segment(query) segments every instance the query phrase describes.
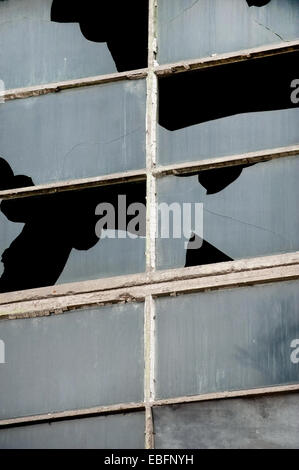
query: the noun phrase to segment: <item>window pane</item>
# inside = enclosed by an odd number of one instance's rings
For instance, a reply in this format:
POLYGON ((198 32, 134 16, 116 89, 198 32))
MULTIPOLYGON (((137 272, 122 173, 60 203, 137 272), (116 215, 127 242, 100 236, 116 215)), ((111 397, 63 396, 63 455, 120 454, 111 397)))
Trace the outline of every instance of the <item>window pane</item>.
POLYGON ((281 158, 267 162, 250 165, 227 167, 215 170, 204 170, 193 176, 168 176, 158 180, 159 203, 167 203, 169 210, 174 202, 178 207, 174 214, 179 216, 169 218, 160 211, 159 226, 160 230, 157 242, 158 265, 161 269, 214 263, 250 257, 295 251, 299 249, 298 186, 297 177, 299 170, 299 158, 295 156, 281 158), (188 243, 192 233, 196 233, 197 238, 193 244, 188 243), (163 230, 169 219, 169 238, 163 230), (191 214, 191 223, 187 216, 189 210, 191 214))
POLYGON ((60 411, 79 409, 125 402, 143 401, 143 304, 126 305, 110 306, 76 311, 60 315, 30 319, 4 320, 0 321, 0 336, 5 345, 5 364, 0 364, 1 379, 0 384, 0 410, 1 419, 60 411))
POLYGON ((144 448, 144 413, 140 412, 128 414, 104 416, 56 422, 35 425, 23 427, 9 428, 4 430, 0 430, 0 448, 5 449, 98 449, 127 449, 144 448))
POLYGON ((281 147, 298 143, 298 131, 299 121, 298 104, 294 79, 297 75, 298 53, 293 53, 261 59, 252 60, 194 71, 175 74, 159 80, 159 102, 158 157, 160 164, 197 160, 281 147))
POLYGON ((251 398, 216 400, 200 403, 154 408, 155 432, 155 442, 156 448, 165 449, 210 449, 238 449, 242 448, 251 449, 295 449, 299 448, 298 434, 299 430, 298 417, 299 408, 298 393, 251 398))
MULTIPOLYGON (((7 161, 16 175, 25 175, 32 178, 34 184, 39 184, 70 179, 91 177, 110 173, 143 168, 145 164, 145 111, 146 89, 144 80, 121 82, 73 90, 66 90, 61 93, 10 101, 0 105, 0 124, 1 156, 7 161)), ((1 180, 2 190, 7 187, 29 186, 33 183, 17 179, 2 182, 2 175, 1 180)))
POLYGON ((133 69, 147 67, 147 36, 148 4, 147 0, 134 0, 124 7, 123 2, 119 2, 117 15, 115 11, 115 4, 111 2, 96 2, 89 0, 82 2, 70 2, 66 0, 11 0, 0 2, 0 48, 1 78, 4 82, 7 89, 98 75, 133 69), (139 21, 133 21, 133 10, 139 21))
POLYGON ((2 257, 0 265, 0 292, 15 291, 53 285, 57 283, 66 283, 132 273, 143 272, 145 267, 145 182, 116 185, 78 191, 68 191, 50 195, 6 200, 1 203, 0 221, 1 225, 0 250, 2 257))
POLYGON ((241 0, 158 0, 159 53, 158 57, 159 63, 165 63, 174 62, 185 59, 199 58, 222 53, 241 50, 263 45, 296 39, 299 35, 299 6, 297 0, 241 0))
POLYGON ((281 384, 299 383, 299 372, 295 347, 299 337, 299 320, 298 305, 299 297, 298 282, 292 281, 282 283, 217 291, 157 300, 157 398, 163 398, 262 387, 281 384))

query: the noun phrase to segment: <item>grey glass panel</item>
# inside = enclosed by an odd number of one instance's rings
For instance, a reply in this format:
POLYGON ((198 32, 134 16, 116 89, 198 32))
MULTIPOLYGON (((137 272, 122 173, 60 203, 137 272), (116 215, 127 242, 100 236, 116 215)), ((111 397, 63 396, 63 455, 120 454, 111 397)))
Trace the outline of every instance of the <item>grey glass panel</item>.
POLYGON ((297 0, 269 0, 267 5, 261 7, 253 6, 249 7, 249 4, 259 4, 255 1, 245 0, 158 0, 159 49, 158 58, 159 63, 167 63, 187 59, 197 58, 269 44, 297 38, 299 34, 299 6, 297 0))
POLYGON ((94 449, 127 449, 144 448, 144 413, 139 412, 123 415, 116 415, 87 418, 34 425, 30 426, 11 428, 0 430, 0 447, 3 449, 94 449))
MULTIPOLYGON (((141 80, 121 82, 73 90, 67 90, 59 93, 19 100, 10 101, 0 105, 0 154, 9 164, 16 175, 26 175, 32 178, 34 184, 38 184, 77 178, 83 178, 134 169, 139 169, 145 167, 145 105, 146 95, 145 82, 141 80)), ((12 181, 10 187, 21 183, 12 181)))
POLYGON ((208 402, 159 408, 154 409, 155 431, 155 442, 156 448, 193 449, 283 449, 299 449, 299 427, 298 416, 299 410, 298 393, 266 397, 248 398, 211 401, 208 402))
POLYGON ((54 285, 56 283, 65 283, 140 272, 145 270, 145 182, 124 184, 77 191, 69 191, 51 195, 6 200, 1 202, 0 222, 1 226, 0 247, 1 260, 0 267, 0 292, 14 291, 54 285), (140 226, 136 233, 134 224, 135 214, 125 216, 134 203, 142 204, 144 214, 140 213, 140 226), (109 212, 112 216, 111 225, 101 232, 98 225, 105 226, 105 212, 95 214, 99 204, 109 204, 109 212), (117 203, 121 197, 123 206, 117 203), (119 223, 120 218, 124 218, 124 223, 119 223))
POLYGON ((297 178, 299 171, 299 157, 293 156, 256 164, 248 167, 230 167, 213 171, 205 170, 194 176, 179 177, 171 176, 162 178, 158 182, 159 203, 164 202, 168 204, 179 203, 181 214, 174 222, 178 238, 172 236, 172 221, 170 217, 170 238, 163 238, 160 230, 160 237, 157 241, 158 265, 160 269, 213 263, 248 257, 295 251, 299 249, 298 187, 297 178), (196 234, 195 216, 200 210, 198 203, 203 203, 203 225, 199 219, 204 234, 196 233, 205 240, 202 245, 194 245, 192 250, 188 244, 188 239, 194 230, 196 234), (193 219, 191 225, 183 215, 183 203, 191 203, 190 209, 193 219))
POLYGON ((7 89, 78 78, 116 72, 116 67, 113 59, 105 42, 99 43, 89 41, 83 36, 78 23, 60 23, 51 21, 51 12, 52 0, 11 0, 0 2, 0 48, 1 78, 4 82, 7 89))
POLYGON ((158 159, 160 164, 197 160, 244 153, 298 144, 299 114, 297 97, 299 88, 294 87, 294 78, 297 74, 298 53, 291 53, 252 61, 248 61, 177 74, 159 79, 159 116, 158 139, 158 159))
POLYGON ((115 403, 143 401, 143 303, 82 310, 56 316, 29 319, 5 320, 0 321, 0 336, 5 345, 5 364, 0 364, 0 418, 5 418, 84 408, 115 403))
POLYGON ((291 345, 299 336, 299 321, 298 304, 299 298, 298 281, 268 285, 240 288, 157 300, 157 394, 158 398, 191 395, 230 390, 247 389, 295 382, 299 382, 299 367, 294 356, 297 352, 291 345))

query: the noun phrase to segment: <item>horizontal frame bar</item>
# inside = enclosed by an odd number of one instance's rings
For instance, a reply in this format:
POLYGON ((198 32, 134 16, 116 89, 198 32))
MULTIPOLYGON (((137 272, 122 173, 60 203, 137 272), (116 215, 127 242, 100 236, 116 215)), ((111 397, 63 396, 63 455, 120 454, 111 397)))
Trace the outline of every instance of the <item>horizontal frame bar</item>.
POLYGON ((222 157, 211 158, 188 162, 173 164, 165 166, 158 166, 153 172, 156 177, 159 177, 169 175, 183 175, 187 173, 196 173, 199 171, 221 168, 223 167, 241 165, 251 163, 257 163, 271 160, 284 157, 299 155, 299 144, 297 145, 252 152, 244 154, 222 157))
POLYGON ((118 414, 151 410, 156 407, 195 403, 214 400, 240 398, 252 397, 288 393, 294 393, 299 391, 299 384, 277 386, 233 391, 228 391, 191 396, 187 396, 165 399, 155 400, 147 404, 143 403, 125 403, 108 406, 101 406, 92 408, 51 413, 39 415, 29 416, 0 420, 0 430, 13 427, 21 426, 25 426, 50 422, 74 419, 83 419, 92 416, 98 416, 118 414))
POLYGON ((130 182, 136 182, 146 180, 146 170, 133 170, 131 171, 117 173, 82 179, 69 180, 65 181, 33 186, 1 191, 0 192, 0 200, 16 198, 21 198, 40 195, 83 189, 95 187, 105 186, 130 182))
POLYGON ((155 297, 170 296, 213 290, 299 279, 299 251, 291 254, 273 256, 201 266, 128 276, 78 283, 70 285, 4 294, 0 294, 0 320, 19 319, 46 316, 53 314, 62 314, 71 310, 121 303, 142 302, 149 296, 155 297))
POLYGON ((60 92, 64 90, 104 84, 127 80, 139 80, 147 77, 148 68, 131 71, 109 74, 64 81, 45 84, 22 88, 11 89, 1 92, 0 96, 4 99, 4 102, 19 99, 41 96, 47 94, 60 92))
POLYGON ((175 74, 184 72, 234 63, 283 54, 294 52, 299 50, 299 39, 291 41, 286 41, 274 44, 232 52, 221 54, 213 54, 212 56, 166 64, 155 67, 155 72, 160 78, 175 74))

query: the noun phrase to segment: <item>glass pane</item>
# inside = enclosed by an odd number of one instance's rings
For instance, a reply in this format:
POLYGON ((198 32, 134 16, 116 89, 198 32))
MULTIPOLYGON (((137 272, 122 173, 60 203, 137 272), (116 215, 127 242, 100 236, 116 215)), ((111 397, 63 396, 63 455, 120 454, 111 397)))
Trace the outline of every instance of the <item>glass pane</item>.
POLYGON ((15 175, 26 175, 27 178, 5 178, 1 175, 1 189, 32 185, 31 177, 34 184, 38 184, 77 178, 84 178, 145 167, 145 113, 146 91, 145 80, 121 82, 72 90, 66 90, 61 93, 10 101, 0 105, 0 127, 1 155, 11 167, 15 175))
POLYGON ((206 402, 182 405, 154 408, 155 432, 155 447, 162 449, 251 449, 299 449, 298 437, 299 427, 298 417, 299 409, 298 394, 290 394, 259 397, 223 400, 214 400, 206 402))
POLYGON ((296 353, 299 335, 299 320, 298 305, 299 297, 298 282, 293 281, 281 283, 216 291, 198 294, 184 295, 179 297, 158 299, 156 304, 157 310, 157 397, 162 398, 218 392, 229 390, 247 389, 282 384, 299 383, 299 372, 296 353))
POLYGON ((132 0, 125 6, 124 2, 119 2, 117 15, 114 2, 96 2, 89 0, 82 2, 70 2, 66 0, 10 0, 0 2, 0 47, 1 79, 5 82, 5 89, 24 87, 39 84, 98 75, 133 69, 147 67, 147 38, 148 4, 147 0, 132 0), (133 21, 133 10, 139 19, 133 21))
POLYGON ((158 0, 158 6, 159 52, 158 57, 159 63, 166 63, 179 61, 185 59, 197 58, 270 44, 295 39, 299 36, 299 5, 297 0, 196 0, 158 0))
POLYGON ((144 272, 145 266, 145 182, 124 184, 77 191, 70 191, 49 195, 2 201, 0 217, 1 226, 0 249, 2 256, 0 266, 0 292, 14 291, 54 285, 56 283, 67 283, 125 274, 144 272))
POLYGON ((4 430, 0 430, 0 445, 1 449, 127 449, 144 448, 144 413, 140 412, 121 415, 116 415, 87 418, 73 420, 39 424, 23 427, 9 428, 4 430))
POLYGON ((158 158, 160 164, 197 160, 281 147, 298 143, 299 114, 298 109, 298 83, 293 80, 297 77, 298 52, 264 59, 259 59, 177 74, 159 79, 159 115, 158 142, 158 158))
POLYGON ((281 158, 267 162, 248 165, 228 167, 215 170, 204 170, 193 176, 168 176, 158 180, 158 191, 159 203, 165 203, 171 215, 172 204, 176 206, 172 217, 160 210, 159 223, 160 230, 157 242, 158 265, 161 269, 214 263, 250 257, 295 251, 299 249, 298 187, 297 176, 299 172, 299 158, 295 156, 281 158), (162 228, 169 223, 169 234, 162 228), (196 240, 192 238, 191 233, 196 233, 196 240), (192 215, 189 220, 188 211, 192 215))
POLYGON ((28 319, 4 320, 0 321, 0 336, 5 345, 5 364, 0 364, 1 379, 0 384, 0 415, 1 419, 60 411, 87 408, 100 405, 106 405, 127 402, 143 401, 143 304, 126 305, 110 306, 76 311, 54 316, 28 319))

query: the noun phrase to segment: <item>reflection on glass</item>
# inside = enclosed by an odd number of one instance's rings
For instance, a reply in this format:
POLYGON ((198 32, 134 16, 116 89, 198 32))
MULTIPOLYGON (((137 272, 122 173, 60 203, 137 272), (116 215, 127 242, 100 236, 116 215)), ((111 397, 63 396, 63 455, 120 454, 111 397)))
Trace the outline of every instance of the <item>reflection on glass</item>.
POLYGON ((269 285, 239 288, 159 299, 156 306, 157 318, 157 348, 156 352, 157 374, 157 398, 193 395, 221 391, 256 388, 281 384, 298 383, 299 379, 298 365, 292 360, 293 340, 299 337, 299 316, 298 309, 299 293, 297 280, 269 285))
MULTIPOLYGON (((0 105, 0 154, 9 164, 16 175, 29 175, 35 184, 79 178, 84 178, 128 170, 143 168, 145 164, 145 111, 146 89, 144 80, 120 82, 72 90, 67 90, 55 94, 10 101, 0 105)), ((0 175, 0 184, 5 183, 4 176, 0 175)), ((14 179, 15 187, 20 187, 21 183, 14 179)), ((23 186, 30 186, 29 182, 23 186)))
POLYGON ((128 209, 132 203, 142 203, 145 208, 145 183, 141 182, 77 191, 64 192, 52 195, 5 200, 1 204, 1 230, 0 247, 3 272, 0 281, 0 292, 14 291, 53 285, 52 284, 94 279, 106 276, 126 274, 145 271, 145 214, 141 212, 136 214, 139 225, 135 228, 135 212, 129 214, 128 209), (96 231, 97 225, 105 214, 96 213, 96 207, 102 203, 110 203, 115 216, 109 227, 104 224, 102 232, 96 231), (119 205, 119 195, 124 197, 124 206, 119 205), (120 212, 126 218, 120 225, 119 219, 120 212))
POLYGON ((158 36, 159 46, 158 59, 159 63, 175 62, 180 60, 204 57, 216 54, 235 51, 295 39, 299 37, 299 5, 297 0, 169 0, 158 0, 158 36))

